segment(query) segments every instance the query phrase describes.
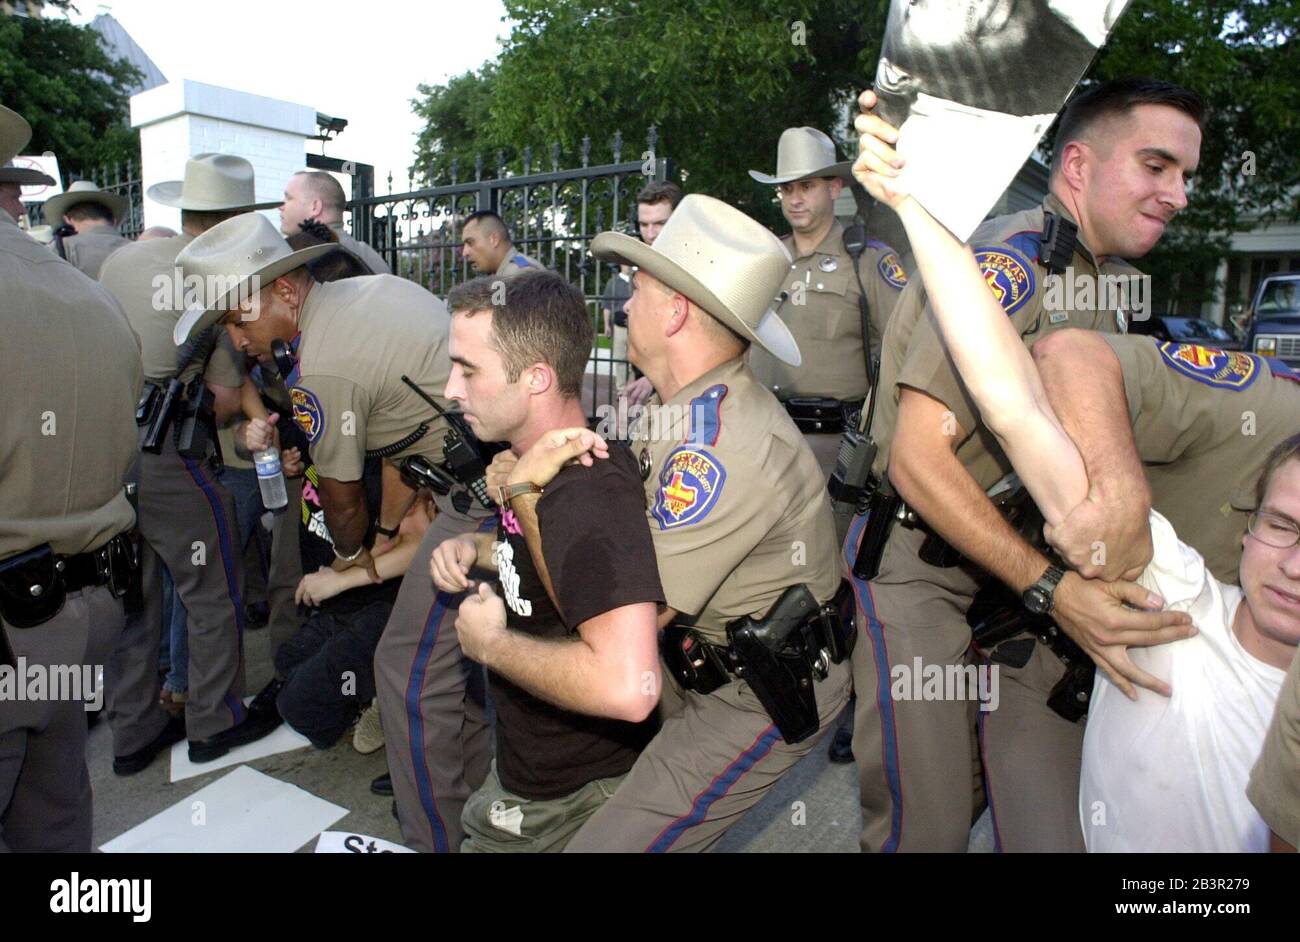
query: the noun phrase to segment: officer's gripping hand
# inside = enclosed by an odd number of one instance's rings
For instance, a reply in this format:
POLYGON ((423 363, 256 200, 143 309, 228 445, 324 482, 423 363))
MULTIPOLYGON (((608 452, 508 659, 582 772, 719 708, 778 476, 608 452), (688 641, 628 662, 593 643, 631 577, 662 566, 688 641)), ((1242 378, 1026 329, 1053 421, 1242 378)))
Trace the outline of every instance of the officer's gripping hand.
POLYGON ((619 390, 619 395, 627 399, 629 406, 643 405, 655 391, 648 377, 642 376, 630 382, 619 390))
POLYGON ((877 101, 874 91, 866 90, 858 97, 862 113, 855 120, 855 128, 859 135, 859 155, 852 168, 853 175, 875 199, 894 209, 909 198, 909 194, 900 185, 897 178, 904 162, 894 148, 899 136, 897 129, 883 119, 871 113, 877 101))
POLYGON ((1163 599, 1138 584, 1123 581, 1111 582, 1084 579, 1074 572, 1067 572, 1056 589, 1052 616, 1060 627, 1084 650, 1115 685, 1130 699, 1136 699, 1135 684, 1165 696, 1171 693, 1170 684, 1138 668, 1127 655, 1128 646, 1148 646, 1184 639, 1197 633, 1186 612, 1163 611, 1163 599))
POLYGON ((592 467, 596 458, 609 458, 608 445, 604 438, 589 429, 575 427, 555 430, 544 433, 524 455, 520 456, 508 478, 510 484, 531 482, 541 486, 548 484, 565 465, 575 460, 587 467, 592 467))
POLYGON ((1149 517, 1149 503, 1143 500, 1141 488, 1132 488, 1127 495, 1108 497, 1093 487, 1086 500, 1077 505, 1058 526, 1044 525, 1044 536, 1068 564, 1084 578, 1111 581, 1118 579, 1135 580, 1147 566, 1153 555, 1149 517))
POLYGON ((278 413, 271 413, 267 420, 256 418, 251 419, 243 425, 244 447, 250 452, 256 452, 270 447, 276 438, 275 424, 278 419, 278 413))
POLYGON ((511 451, 507 449, 497 453, 488 467, 485 474, 485 482, 489 494, 493 500, 497 500, 498 488, 510 484, 510 476, 519 458, 511 451))
POLYGON ((431 555, 430 568, 432 580, 439 591, 454 593, 462 592, 470 586, 469 574, 477 559, 477 546, 472 536, 464 535, 445 540, 436 547, 431 555))
POLYGON ((368 576, 370 583, 379 584, 383 582, 377 571, 376 564, 370 551, 363 547, 357 557, 352 560, 344 560, 337 557, 330 567, 337 572, 343 572, 352 568, 364 569, 368 576))
POLYGON ((281 460, 282 472, 286 478, 298 477, 304 473, 305 467, 300 451, 297 447, 281 450, 281 460))
POLYGON ((470 658, 481 664, 490 665, 492 644, 505 633, 507 620, 505 605, 500 597, 495 594, 488 583, 480 583, 477 593, 466 596, 461 602, 455 624, 462 650, 470 658))

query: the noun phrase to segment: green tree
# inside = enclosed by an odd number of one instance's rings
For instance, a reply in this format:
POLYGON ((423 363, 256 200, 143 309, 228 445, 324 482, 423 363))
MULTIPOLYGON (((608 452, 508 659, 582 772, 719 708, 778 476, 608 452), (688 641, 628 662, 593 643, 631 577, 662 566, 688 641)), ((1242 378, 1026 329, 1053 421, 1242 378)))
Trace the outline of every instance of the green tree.
MULTIPOLYGON (((0 99, 8 107, 22 114, 34 128, 30 151, 56 153, 64 167, 89 172, 98 166, 138 158, 138 137, 129 126, 129 97, 125 89, 141 78, 139 71, 123 59, 112 60, 95 31, 59 18, 31 18, 0 15, 0 99)), ((66 10, 68 2, 53 2, 52 6, 66 10)))
POLYGON ((451 182, 453 161, 458 162, 457 179, 472 179, 476 156, 486 156, 485 148, 497 147, 499 138, 490 135, 495 125, 489 119, 496 71, 494 63, 488 63, 477 72, 468 72, 452 78, 443 86, 418 85, 419 97, 412 100, 413 111, 424 121, 424 127, 417 139, 415 160, 409 171, 411 177, 429 185, 451 182))

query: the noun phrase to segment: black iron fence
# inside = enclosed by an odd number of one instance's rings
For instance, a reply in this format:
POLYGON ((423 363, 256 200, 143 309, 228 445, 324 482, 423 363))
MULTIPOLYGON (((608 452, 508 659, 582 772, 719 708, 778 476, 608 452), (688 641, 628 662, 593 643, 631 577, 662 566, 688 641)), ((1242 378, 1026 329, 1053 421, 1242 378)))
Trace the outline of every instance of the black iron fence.
POLYGON ((353 234, 379 251, 397 275, 416 281, 443 298, 457 284, 475 276, 461 252, 461 226, 471 213, 489 208, 499 214, 510 231, 515 247, 556 271, 578 287, 587 299, 598 337, 588 369, 583 398, 590 416, 596 418, 614 404, 617 388, 628 380, 629 368, 625 355, 613 357, 613 337, 605 333, 604 299, 618 273, 617 266, 591 259, 588 244, 598 232, 615 229, 636 233, 636 195, 648 181, 668 179, 669 162, 657 154, 657 129, 649 128, 645 148, 635 160, 623 160, 624 141, 620 132, 613 135, 613 163, 590 165, 591 138, 582 140, 579 167, 562 170, 560 145, 550 147, 549 169, 538 166, 531 148, 524 149, 517 165, 509 166, 500 152, 496 153, 495 176, 484 178, 485 163, 481 155, 475 162, 472 179, 460 180, 460 165, 453 161, 449 183, 415 190, 393 194, 390 175, 387 195, 365 195, 364 183, 349 206, 353 234))

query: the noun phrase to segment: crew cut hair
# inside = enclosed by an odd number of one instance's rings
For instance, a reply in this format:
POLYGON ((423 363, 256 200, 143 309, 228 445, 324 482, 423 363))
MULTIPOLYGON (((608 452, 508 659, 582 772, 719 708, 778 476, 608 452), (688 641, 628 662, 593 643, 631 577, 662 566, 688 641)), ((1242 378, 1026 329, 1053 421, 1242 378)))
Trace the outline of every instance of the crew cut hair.
POLYGON ((1161 80, 1149 78, 1126 78, 1103 83, 1077 95, 1067 103, 1060 117, 1053 149, 1052 173, 1056 173, 1065 145, 1084 137, 1097 122, 1106 118, 1125 116, 1134 107, 1145 104, 1163 105, 1177 109, 1190 117, 1203 131, 1209 108, 1203 97, 1195 91, 1161 80))
POLYGON ((484 311, 492 314, 492 343, 504 362, 508 382, 517 382, 525 369, 538 362, 545 363, 555 371, 561 395, 567 398, 579 397, 583 378, 594 340, 594 327, 582 293, 558 274, 548 270, 526 269, 506 279, 496 276, 479 277, 452 288, 447 300, 450 313, 471 317, 484 311))
POLYGON ((1261 507, 1272 479, 1278 470, 1290 460, 1300 460, 1300 433, 1298 433, 1279 443, 1270 453, 1262 469, 1256 484, 1255 503, 1256 510, 1261 507))

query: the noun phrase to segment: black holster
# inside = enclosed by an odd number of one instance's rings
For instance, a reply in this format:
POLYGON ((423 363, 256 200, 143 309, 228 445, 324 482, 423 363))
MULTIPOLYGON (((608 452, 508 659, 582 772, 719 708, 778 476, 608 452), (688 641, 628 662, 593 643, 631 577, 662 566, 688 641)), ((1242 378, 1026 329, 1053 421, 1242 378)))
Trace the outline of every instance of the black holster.
POLYGON ((847 428, 856 427, 860 414, 862 400, 845 401, 823 397, 791 397, 782 404, 800 431, 806 434, 840 434, 847 428))
POLYGON ((149 383, 145 388, 154 392, 144 395, 137 408, 137 424, 145 429, 141 442, 141 450, 153 454, 159 454, 164 440, 182 404, 184 386, 178 378, 171 378, 163 388, 149 383))
POLYGON ((868 582, 877 576, 884 549, 902 506, 902 499, 891 488, 882 485, 873 491, 867 501, 867 519, 857 551, 853 567, 854 577, 868 582))
POLYGON ((131 602, 142 598, 139 556, 134 541, 126 534, 119 534, 95 551, 69 556, 56 555, 47 543, 0 563, 0 615, 9 626, 22 629, 37 627, 55 617, 63 607, 68 593, 90 586, 107 585, 114 597, 131 602))
POLYGON ((856 639, 851 591, 847 583, 842 583, 833 601, 820 606, 806 585, 788 587, 769 612, 760 621, 747 616, 727 624, 728 648, 720 648, 708 643, 686 626, 674 625, 665 630, 662 647, 665 662, 683 688, 708 694, 727 682, 729 672, 746 681, 787 743, 795 744, 813 735, 821 727, 814 687, 815 679, 827 677, 831 664, 838 664, 850 655, 856 639))

